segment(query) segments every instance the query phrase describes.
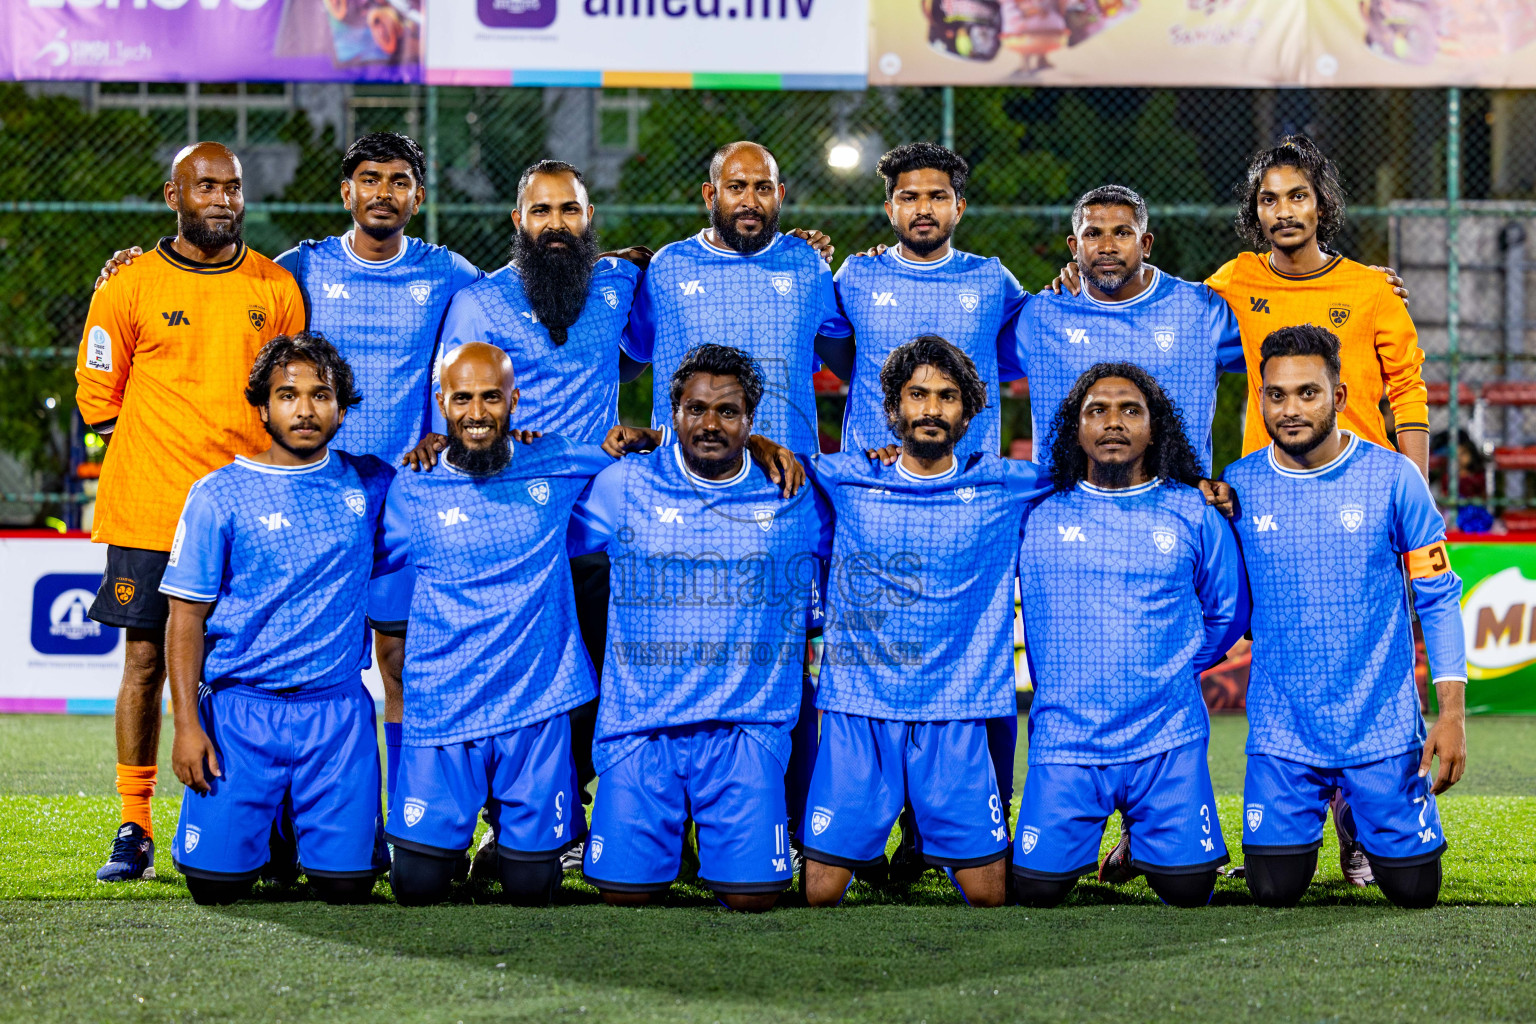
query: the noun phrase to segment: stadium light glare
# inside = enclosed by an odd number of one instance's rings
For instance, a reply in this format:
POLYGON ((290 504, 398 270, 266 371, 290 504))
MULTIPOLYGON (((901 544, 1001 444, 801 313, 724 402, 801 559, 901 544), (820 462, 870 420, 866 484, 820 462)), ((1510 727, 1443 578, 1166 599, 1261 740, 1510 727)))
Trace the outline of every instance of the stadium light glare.
POLYGON ((832 168, 845 171, 855 168, 860 164, 862 157, 861 151, 857 144, 852 142, 842 141, 831 146, 827 155, 827 162, 832 168))

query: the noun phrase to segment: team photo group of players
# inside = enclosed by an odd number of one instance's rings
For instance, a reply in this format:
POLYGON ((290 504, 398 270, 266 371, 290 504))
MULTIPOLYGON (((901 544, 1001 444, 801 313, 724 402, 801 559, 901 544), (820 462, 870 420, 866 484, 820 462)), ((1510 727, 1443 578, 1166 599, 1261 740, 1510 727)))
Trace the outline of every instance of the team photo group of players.
POLYGON ((1196 283, 1158 269, 1144 199, 1121 185, 1095 187, 1076 202, 1062 275, 1033 295, 997 260, 953 248, 969 169, 960 155, 928 142, 901 145, 879 161, 894 243, 833 262, 833 241, 817 230, 779 230, 785 186, 772 153, 747 141, 714 152, 701 190, 708 227, 663 247, 601 252, 581 170, 553 159, 532 164, 518 182, 509 263, 491 273, 404 232, 425 199, 425 155, 407 136, 381 131, 348 148, 339 182, 351 229, 266 259, 242 242, 241 162, 226 146, 201 142, 178 153, 163 192, 178 233, 113 255, 97 282, 77 361, 79 413, 107 443, 92 530, 108 561, 91 617, 126 631, 116 730, 122 817, 101 881, 154 876, 153 796, 165 680, 170 681, 173 770, 186 789, 170 854, 198 903, 225 904, 302 875, 327 902, 363 902, 384 873, 399 904, 439 903, 465 878, 498 883, 508 902, 547 905, 573 868, 616 906, 661 896, 695 856, 698 883, 733 910, 767 910, 795 883, 810 906, 837 906, 855 877, 886 883, 940 868, 972 907, 1059 905, 1084 874, 1115 884, 1141 875, 1169 906, 1205 906, 1237 832, 1248 886, 1259 905, 1294 906, 1311 883, 1330 808, 1346 877, 1408 907, 1437 901, 1445 846, 1436 799, 1465 768, 1461 584, 1446 556, 1444 523, 1427 486, 1429 426, 1418 341, 1398 278, 1329 250, 1345 216, 1337 170, 1309 139, 1294 136, 1252 157, 1236 226, 1253 248, 1196 283), (1207 761, 1209 722, 1199 675, 1252 639, 1242 820, 1220 822, 1207 761), (1220 377, 1248 376, 1244 457, 1213 482, 1211 434, 1220 377), (1025 377, 1035 421, 1033 461, 1000 458, 1000 385, 1025 377), (821 454, 812 376, 822 366, 849 382, 840 453, 821 454), (1014 807, 1016 601, 1032 686, 1025 783, 1014 807), (619 425, 619 386, 652 371, 652 427, 619 425), (1415 617, 1441 713, 1427 729, 1416 684, 1415 617), (373 660, 384 682, 384 768, 363 671, 373 660), (1105 822, 1118 810, 1122 834, 1100 863, 1105 822))

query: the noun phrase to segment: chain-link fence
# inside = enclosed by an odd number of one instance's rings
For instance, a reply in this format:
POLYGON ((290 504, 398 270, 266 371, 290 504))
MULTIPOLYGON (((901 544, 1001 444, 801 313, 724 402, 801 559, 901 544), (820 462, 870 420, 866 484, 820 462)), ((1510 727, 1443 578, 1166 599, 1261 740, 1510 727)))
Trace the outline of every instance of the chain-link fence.
MULTIPOLYGON (((80 491, 78 465, 90 459, 73 406, 72 363, 96 270, 114 248, 151 244, 175 225, 159 196, 170 156, 189 139, 218 138, 241 153, 247 173, 247 240, 268 255, 349 226, 336 194, 341 153, 352 136, 386 127, 421 140, 432 161, 428 206, 410 228, 490 269, 504 261, 510 237, 509 211, 521 168, 544 156, 566 159, 587 170, 604 245, 660 245, 696 232, 705 222, 699 190, 711 151, 732 138, 754 138, 775 151, 789 192, 782 226, 819 228, 833 237, 841 257, 892 238, 873 164, 883 150, 903 142, 926 138, 952 145, 973 165, 969 209, 955 241, 966 250, 1000 257, 1028 289, 1044 287, 1065 260, 1071 202, 1088 188, 1114 180, 1139 190, 1151 203, 1155 263, 1180 276, 1201 280, 1244 247, 1232 227, 1233 193, 1251 153, 1289 131, 1308 131, 1338 163, 1353 205, 1337 249, 1364 262, 1395 264, 1407 279, 1432 382, 1466 381, 1471 389, 1435 388, 1432 422, 1442 450, 1447 427, 1470 431, 1461 474, 1437 475, 1437 489, 1497 503, 1526 504, 1524 477, 1484 471, 1495 445, 1507 469, 1536 429, 1516 394, 1488 396, 1486 383, 1521 379, 1536 318, 1525 303, 1536 211, 1536 94, 1446 90, 895 89, 826 93, 384 87, 333 85, 68 85, 0 85, 0 350, 6 386, 0 393, 0 521, 68 522, 80 491)), ((1217 467, 1238 455, 1245 389, 1235 376, 1222 385, 1215 434, 1217 467)), ((1004 391, 1004 441, 1029 436, 1028 400, 1004 391)), ((621 412, 631 422, 649 417, 649 383, 626 385, 621 412)), ((824 430, 835 438, 841 399, 823 397, 824 430)))

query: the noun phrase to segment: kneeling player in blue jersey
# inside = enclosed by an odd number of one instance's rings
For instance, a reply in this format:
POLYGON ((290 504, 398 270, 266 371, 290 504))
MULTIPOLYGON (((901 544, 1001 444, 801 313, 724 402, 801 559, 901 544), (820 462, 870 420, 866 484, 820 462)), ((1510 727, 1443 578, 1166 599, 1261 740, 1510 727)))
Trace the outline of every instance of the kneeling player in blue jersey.
POLYGON ((384 497, 394 471, 376 458, 328 450, 348 408, 358 403, 350 367, 322 336, 302 333, 274 338, 257 356, 246 391, 274 440, 269 450, 220 469, 194 484, 184 507, 160 589, 172 600, 166 647, 175 714, 173 769, 186 786, 172 858, 199 904, 224 904, 245 897, 268 858, 270 829, 284 807, 292 815, 300 860, 312 886, 330 903, 363 901, 388 863, 382 837, 379 761, 372 700, 360 680, 368 656, 364 606, 384 497))
POLYGON ((400 770, 388 817, 388 840, 395 847, 391 883, 397 901, 413 905, 442 900, 463 865, 481 807, 487 808, 498 842, 499 872, 505 897, 519 903, 548 904, 561 879, 560 856, 585 835, 567 712, 596 696, 596 680, 577 625, 566 541, 572 506, 594 476, 613 461, 600 447, 550 434, 513 447, 507 429, 519 398, 509 357, 496 346, 474 341, 451 350, 441 362, 439 402, 450 440, 439 472, 400 474, 389 491, 377 574, 413 566, 416 578, 409 611, 404 678, 405 705, 400 770))
POLYGON ((1391 902, 1406 907, 1431 907, 1438 898, 1445 841, 1435 798, 1461 778, 1466 756, 1464 724, 1465 642, 1460 613, 1461 582, 1449 564, 1443 520, 1421 474, 1408 458, 1338 429, 1337 417, 1351 397, 1340 380, 1339 341, 1324 328, 1305 324, 1272 332, 1260 347, 1261 410, 1272 444, 1229 467, 1226 474, 1243 508, 1238 530, 1253 596, 1253 650, 1247 701, 1249 727, 1243 825, 1246 880, 1258 903, 1268 906, 1296 905, 1314 875, 1329 796, 1342 787, 1378 886, 1391 902), (1418 704, 1410 600, 1420 622, 1441 715, 1428 734, 1418 704), (1437 754, 1441 765, 1433 783, 1428 777, 1437 754))
POLYGON ((612 564, 610 609, 593 759, 600 774, 583 871, 611 905, 642 905, 669 886, 678 872, 685 830, 691 818, 697 830, 700 881, 733 910, 767 911, 792 880, 784 777, 801 696, 800 679, 809 607, 814 617, 821 551, 831 544, 825 510, 811 487, 787 499, 769 472, 754 464, 746 449, 764 380, 755 360, 735 348, 705 344, 688 353, 673 375, 670 392, 675 443, 604 469, 575 510, 571 555, 607 550, 612 564))
POLYGON ((1118 809, 1127 827, 1131 863, 1166 903, 1181 907, 1204 906, 1212 895, 1218 866, 1227 860, 1207 760, 1209 725, 1198 674, 1218 661, 1248 627, 1248 598, 1238 546, 1227 521, 1199 493, 1200 465, 1176 408, 1149 374, 1134 365, 1100 363, 1080 376, 1055 415, 1050 463, 1056 492, 1030 510, 1019 549, 1021 612, 1035 694, 1029 718, 1029 770, 1023 789, 1013 856, 1016 895, 1025 905, 1056 906, 1082 875, 1094 871, 1105 822, 1118 809))
POLYGON ((823 710, 821 742, 802 828, 807 900, 813 905, 837 905, 857 869, 879 869, 892 825, 908 802, 914 811, 922 858, 946 870, 972 906, 999 906, 1005 899, 1008 828, 988 747, 986 720, 1014 713, 1012 642, 1014 571, 1021 519, 1029 503, 1046 493, 1036 466, 979 451, 957 460, 954 447, 986 404, 986 390, 971 359, 941 337, 925 336, 895 349, 880 372, 886 413, 904 448, 893 466, 871 461, 859 452, 819 457, 814 474, 835 513, 831 582, 828 586, 824 660, 816 706, 823 710))

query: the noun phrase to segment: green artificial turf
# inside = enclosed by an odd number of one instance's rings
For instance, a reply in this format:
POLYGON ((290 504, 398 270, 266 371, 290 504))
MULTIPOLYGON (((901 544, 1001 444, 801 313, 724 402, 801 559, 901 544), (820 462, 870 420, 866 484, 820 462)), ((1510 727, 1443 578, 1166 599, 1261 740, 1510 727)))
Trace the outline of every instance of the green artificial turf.
MULTIPOLYGON (((1465 781, 1441 799, 1449 850, 1442 906, 1410 913, 1342 882, 1329 828, 1320 873, 1302 907, 1284 912, 1255 908, 1241 880, 1221 879, 1212 908, 1179 912, 1159 905, 1141 880, 1117 889, 1084 881, 1062 909, 977 911, 965 907, 943 877, 931 873, 910 890, 887 892, 856 883, 845 906, 832 912, 786 907, 755 918, 719 910, 705 891, 679 884, 662 907, 617 911, 572 874, 553 910, 522 910, 496 904, 495 892, 465 885, 452 906, 413 910, 394 906, 381 882, 372 907, 332 908, 303 899, 305 892, 258 889, 258 898, 217 911, 193 906, 166 855, 179 800, 172 782, 155 801, 160 879, 119 885, 93 882, 116 822, 110 719, 0 717, 0 1021, 907 1021, 1102 1020, 1127 1021, 1536 1021, 1536 719, 1473 719, 1469 724, 1470 767, 1465 781)), ((1223 829, 1237 857, 1244 720, 1224 716, 1213 723, 1211 761, 1223 829)))

